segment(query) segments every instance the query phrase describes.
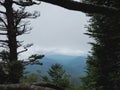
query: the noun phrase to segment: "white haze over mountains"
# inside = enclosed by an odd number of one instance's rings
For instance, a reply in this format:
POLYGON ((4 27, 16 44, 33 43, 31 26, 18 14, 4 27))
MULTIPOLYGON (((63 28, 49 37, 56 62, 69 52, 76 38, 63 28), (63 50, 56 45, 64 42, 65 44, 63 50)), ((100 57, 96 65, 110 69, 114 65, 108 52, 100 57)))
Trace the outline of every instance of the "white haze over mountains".
POLYGON ((22 54, 20 57, 26 57, 32 54, 36 54, 35 53, 48 55, 53 54, 71 55, 79 56, 86 55, 87 55, 90 50, 91 46, 87 43, 93 41, 87 36, 83 34, 86 33, 87 28, 85 28, 85 25, 89 25, 88 24, 89 17, 88 17, 83 13, 75 11, 71 11, 57 6, 45 3, 42 2, 41 5, 37 6, 29 7, 31 8, 27 10, 31 11, 36 10, 40 12, 40 17, 33 20, 31 20, 31 26, 33 29, 30 34, 26 34, 18 38, 19 40, 23 40, 25 43, 25 44, 29 43, 33 43, 34 45, 30 48, 28 52, 22 54))
POLYGON ((26 52, 21 54, 20 57, 22 59, 26 58, 33 54, 37 54, 50 55, 61 55, 74 56, 85 56, 88 54, 83 52, 84 51, 69 49, 71 48, 41 48, 38 46, 33 46, 33 48, 30 48, 29 51, 26 52))

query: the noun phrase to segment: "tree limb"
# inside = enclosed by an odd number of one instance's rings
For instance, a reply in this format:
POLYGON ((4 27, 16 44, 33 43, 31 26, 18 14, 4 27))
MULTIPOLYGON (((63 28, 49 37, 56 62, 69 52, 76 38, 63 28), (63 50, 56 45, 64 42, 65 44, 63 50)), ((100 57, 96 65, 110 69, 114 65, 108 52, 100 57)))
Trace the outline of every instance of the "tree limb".
POLYGON ((0 24, 0 31, 2 31, 6 32, 6 28, 4 28, 4 25, 2 28, 0 24))
POLYGON ((0 42, 5 42, 5 43, 9 41, 7 40, 0 40, 0 42))
POLYGON ((41 1, 52 4, 63 7, 64 8, 71 10, 84 12, 84 13, 99 14, 108 15, 112 15, 120 13, 120 10, 116 8, 113 7, 101 6, 96 5, 92 4, 83 3, 71 0, 39 0, 37 1, 41 1))
POLYGON ((3 24, 7 27, 7 25, 5 21, 0 17, 0 22, 1 20, 3 24))
POLYGON ((5 12, 1 11, 0 12, 0 13, 5 14, 7 14, 5 12))
POLYGON ((33 44, 31 43, 29 44, 28 44, 23 47, 25 49, 23 50, 18 52, 18 54, 22 53, 27 51, 29 47, 33 46, 33 44))
POLYGON ((4 4, 1 0, 0 3, 0 5, 4 6, 4 4))
POLYGON ((14 1, 12 2, 16 4, 17 5, 22 6, 26 7, 25 6, 38 5, 41 3, 33 2, 33 1, 21 2, 14 1))
POLYGON ((7 33, 0 33, 0 35, 7 35, 7 33))
POLYGON ((18 52, 17 54, 18 54, 28 51, 28 49, 26 48, 23 50, 18 52))

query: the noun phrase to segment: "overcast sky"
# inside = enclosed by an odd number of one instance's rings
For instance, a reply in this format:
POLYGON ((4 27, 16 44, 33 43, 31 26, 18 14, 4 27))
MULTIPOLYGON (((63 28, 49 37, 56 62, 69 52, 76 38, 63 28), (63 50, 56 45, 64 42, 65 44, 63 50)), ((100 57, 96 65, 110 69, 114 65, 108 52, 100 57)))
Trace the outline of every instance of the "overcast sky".
POLYGON ((89 24, 88 23, 89 17, 85 17, 87 16, 85 14, 80 12, 67 10, 63 8, 53 5, 45 3, 40 3, 42 4, 38 6, 34 6, 29 9, 29 11, 36 10, 38 10, 40 13, 41 14, 40 17, 34 20, 31 20, 31 26, 33 29, 30 34, 22 36, 22 40, 24 40, 26 44, 27 43, 34 43, 34 44, 33 48, 32 46, 28 53, 33 53, 38 52, 36 53, 41 53, 45 54, 50 53, 64 54, 71 55, 83 55, 87 54, 91 47, 88 43, 89 42, 92 40, 87 36, 82 33, 85 33, 87 29, 86 27, 85 29, 85 25, 89 24))

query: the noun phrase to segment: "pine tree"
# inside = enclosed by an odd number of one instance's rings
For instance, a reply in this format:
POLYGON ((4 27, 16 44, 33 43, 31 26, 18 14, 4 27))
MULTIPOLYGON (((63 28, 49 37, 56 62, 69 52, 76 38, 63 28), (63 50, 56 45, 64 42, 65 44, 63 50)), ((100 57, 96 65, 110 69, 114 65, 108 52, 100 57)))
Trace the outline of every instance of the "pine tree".
MULTIPOLYGON (((26 9, 27 6, 31 6, 35 4, 35 5, 40 3, 30 0, 16 0, 18 1, 10 0, 2 0, 0 1, 0 5, 2 9, 1 11, 0 9, 0 34, 2 38, 1 37, 0 44, 0 50, 1 50, 0 55, 1 63, 0 61, 1 66, 0 69, 1 73, 0 75, 4 77, 4 76, 6 77, 2 79, 4 80, 0 80, 1 81, 0 83, 18 83, 20 78, 21 77, 23 73, 24 65, 22 61, 20 61, 18 57, 19 55, 20 54, 28 50, 28 48, 32 46, 32 44, 23 45, 22 42, 24 41, 20 41, 16 38, 19 36, 28 33, 31 29, 31 27, 29 27, 29 22, 24 20, 33 18, 34 19, 38 17, 39 16, 39 12, 36 11, 32 13, 28 12, 26 9), (17 50, 21 47, 23 47, 24 50, 19 51, 17 50)), ((34 63, 35 60, 44 56, 42 55, 32 55, 32 56, 28 58, 31 60, 29 61, 34 63)), ((28 62, 24 64, 29 64, 28 62)))
MULTIPOLYGON (((120 67, 119 63, 120 63, 119 53, 120 47, 120 43, 119 45, 120 39, 119 35, 120 31, 119 32, 120 24, 120 16, 118 15, 113 16, 97 15, 89 15, 91 16, 89 28, 88 26, 88 33, 85 33, 88 35, 93 38, 96 42, 90 44, 94 47, 92 47, 91 55, 88 58, 87 65, 88 63, 87 73, 88 73, 86 77, 84 78, 83 79, 84 90, 88 89, 89 90, 119 90, 120 83, 119 85, 120 79, 120 70, 119 72, 120 67)), ((120 8, 120 1, 118 0, 83 0, 89 3, 91 3, 101 5, 109 6, 113 7, 120 8)))
POLYGON ((46 76, 44 76, 42 77, 44 81, 46 81, 52 83, 57 86, 65 88, 69 88, 71 84, 70 81, 70 77, 63 68, 62 65, 58 64, 53 64, 50 69, 49 68, 48 74, 50 78, 50 79, 46 76))

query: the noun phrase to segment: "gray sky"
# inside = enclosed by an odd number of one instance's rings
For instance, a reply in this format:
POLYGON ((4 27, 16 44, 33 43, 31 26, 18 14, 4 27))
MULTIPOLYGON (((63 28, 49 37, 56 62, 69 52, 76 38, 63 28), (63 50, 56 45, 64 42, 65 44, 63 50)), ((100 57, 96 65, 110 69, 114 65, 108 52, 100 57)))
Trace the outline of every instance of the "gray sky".
POLYGON ((36 53, 34 52, 41 53, 45 53, 43 54, 50 53, 54 53, 72 55, 80 55, 87 54, 91 47, 89 44, 86 44, 90 41, 92 41, 89 37, 83 34, 84 32, 85 34, 86 30, 85 25, 89 24, 87 22, 89 19, 89 17, 86 17, 85 14, 80 12, 67 10, 63 8, 53 5, 45 3, 40 4, 42 5, 32 7, 28 10, 30 11, 32 10, 36 10, 40 11, 41 15, 40 17, 34 20, 31 20, 31 25, 33 28, 33 29, 30 34, 22 36, 22 38, 25 42, 26 43, 34 43, 34 46, 32 46, 28 53, 36 53))

